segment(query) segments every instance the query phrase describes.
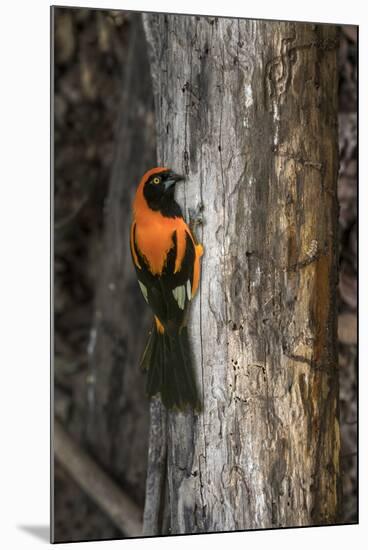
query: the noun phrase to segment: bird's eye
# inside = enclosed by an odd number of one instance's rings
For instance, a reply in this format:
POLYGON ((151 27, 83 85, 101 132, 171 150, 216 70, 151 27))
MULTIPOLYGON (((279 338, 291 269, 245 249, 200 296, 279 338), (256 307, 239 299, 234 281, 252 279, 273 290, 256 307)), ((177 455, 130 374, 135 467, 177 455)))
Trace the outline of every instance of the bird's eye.
POLYGON ((156 185, 160 183, 161 179, 162 178, 156 177, 152 180, 155 185, 156 183, 156 185))

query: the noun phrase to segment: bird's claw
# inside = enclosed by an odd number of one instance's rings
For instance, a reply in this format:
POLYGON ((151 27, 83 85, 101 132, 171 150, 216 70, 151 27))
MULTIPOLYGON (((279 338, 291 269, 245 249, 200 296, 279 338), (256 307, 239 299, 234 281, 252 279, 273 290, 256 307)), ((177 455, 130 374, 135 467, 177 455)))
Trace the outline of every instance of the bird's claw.
POLYGON ((190 208, 188 209, 189 217, 189 226, 191 231, 194 238, 195 243, 198 244, 198 240, 195 233, 198 226, 203 225, 204 221, 204 219, 202 213, 204 209, 204 205, 201 202, 197 204, 196 208, 190 208))
POLYGON ((199 202, 195 208, 188 208, 190 223, 193 227, 196 227, 203 224, 204 223, 203 214, 204 206, 202 202, 199 202))

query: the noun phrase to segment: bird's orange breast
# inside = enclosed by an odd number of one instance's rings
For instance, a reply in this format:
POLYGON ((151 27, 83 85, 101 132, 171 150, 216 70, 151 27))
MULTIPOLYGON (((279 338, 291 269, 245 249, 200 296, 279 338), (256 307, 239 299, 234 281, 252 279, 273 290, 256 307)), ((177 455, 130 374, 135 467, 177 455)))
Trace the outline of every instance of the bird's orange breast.
POLYGON ((158 212, 146 209, 143 216, 138 216, 135 221, 135 242, 140 252, 147 260, 153 275, 161 275, 167 258, 168 251, 174 246, 173 237, 174 232, 176 231, 177 247, 177 251, 175 265, 175 272, 179 271, 185 253, 186 237, 186 225, 183 219, 179 218, 165 218, 158 212))

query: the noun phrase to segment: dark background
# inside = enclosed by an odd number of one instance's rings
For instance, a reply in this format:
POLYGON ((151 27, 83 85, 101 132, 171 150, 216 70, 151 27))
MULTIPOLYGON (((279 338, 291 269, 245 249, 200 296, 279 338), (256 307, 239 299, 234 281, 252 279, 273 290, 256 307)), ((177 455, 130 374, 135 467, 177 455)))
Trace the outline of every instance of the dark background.
MULTIPOLYGON (((124 80, 128 44, 132 20, 136 15, 118 11, 59 8, 55 10, 55 61, 54 134, 55 138, 54 195, 54 238, 55 378, 55 414, 75 440, 82 444, 87 420, 86 392, 89 362, 88 347, 91 342, 95 302, 100 272, 106 222, 106 202, 114 159, 124 80)), ((357 28, 344 26, 341 30, 339 57, 339 120, 340 166, 338 189, 340 213, 339 350, 344 522, 357 521, 357 454, 356 450, 357 422, 356 386, 357 368, 357 117, 357 28)), ((88 540, 106 538, 120 538, 121 534, 95 504, 80 489, 56 461, 55 466, 55 532, 57 541, 88 540)))

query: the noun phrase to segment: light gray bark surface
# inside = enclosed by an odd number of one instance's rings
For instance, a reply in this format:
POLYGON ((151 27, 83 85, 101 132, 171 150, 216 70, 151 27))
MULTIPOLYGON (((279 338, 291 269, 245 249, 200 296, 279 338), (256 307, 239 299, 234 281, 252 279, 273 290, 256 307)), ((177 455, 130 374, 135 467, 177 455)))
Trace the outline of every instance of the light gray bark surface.
POLYGON ((202 413, 166 413, 155 399, 152 404, 151 431, 144 531, 148 534, 197 532, 335 523, 339 513, 339 442, 335 288, 337 277, 336 227, 337 125, 336 30, 335 26, 152 14, 143 16, 150 49, 157 122, 158 164, 186 173, 187 181, 176 195, 188 220, 188 209, 203 203, 204 226, 196 233, 204 248, 201 285, 191 311, 190 334, 204 409, 202 413))

